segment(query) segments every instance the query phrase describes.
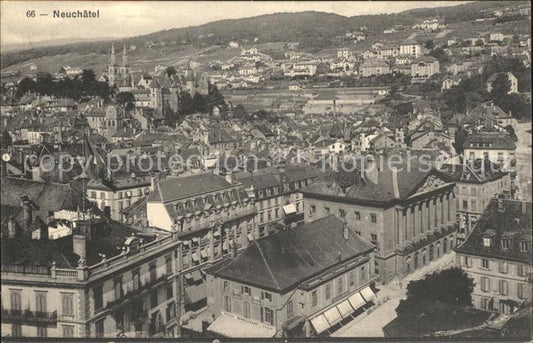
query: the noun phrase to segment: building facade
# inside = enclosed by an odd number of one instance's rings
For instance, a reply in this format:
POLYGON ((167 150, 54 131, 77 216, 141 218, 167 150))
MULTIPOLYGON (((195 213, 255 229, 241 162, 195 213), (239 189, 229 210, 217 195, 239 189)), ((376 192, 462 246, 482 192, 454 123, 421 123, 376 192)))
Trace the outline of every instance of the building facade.
POLYGON ((474 279, 475 285, 472 295, 473 304, 476 308, 508 314, 512 313, 523 303, 532 302, 532 271, 531 252, 532 246, 531 223, 532 210, 531 203, 500 199, 493 199, 464 243, 456 248, 456 264, 466 271, 469 276, 474 279))

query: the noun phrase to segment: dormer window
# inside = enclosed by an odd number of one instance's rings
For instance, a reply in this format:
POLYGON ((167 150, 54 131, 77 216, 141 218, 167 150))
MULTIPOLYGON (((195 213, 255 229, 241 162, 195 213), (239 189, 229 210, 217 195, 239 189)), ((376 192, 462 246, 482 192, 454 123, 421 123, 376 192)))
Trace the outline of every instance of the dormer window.
POLYGON ((489 237, 483 237, 483 246, 486 247, 491 247, 492 241, 493 240, 489 237))
POLYGON ((509 249, 510 247, 510 239, 502 239, 501 244, 502 249, 509 249))
POLYGON ((526 241, 521 241, 520 244, 520 251, 523 252, 528 252, 529 248, 528 250, 528 242, 526 241))

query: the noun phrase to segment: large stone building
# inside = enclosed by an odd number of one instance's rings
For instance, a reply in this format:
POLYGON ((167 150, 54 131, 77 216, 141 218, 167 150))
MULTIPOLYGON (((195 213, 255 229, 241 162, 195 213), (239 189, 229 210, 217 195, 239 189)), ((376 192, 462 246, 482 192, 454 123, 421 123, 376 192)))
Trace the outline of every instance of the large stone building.
POLYGON ((257 241, 236 257, 220 262, 207 270, 208 310, 217 317, 207 329, 213 333, 228 337, 310 337, 334 331, 372 305, 376 297, 370 286, 375 279, 373 264, 374 246, 363 239, 341 219, 332 215, 292 229, 286 230, 257 241))
POLYGON ((484 160, 477 160, 466 164, 447 164, 442 166, 441 171, 450 177, 456 184, 455 191, 457 202, 457 220, 459 223, 459 230, 457 234, 457 244, 463 242, 475 226, 478 219, 489 204, 491 200, 498 196, 511 197, 511 182, 510 173, 502 171, 499 166, 484 160))
POLYGON ((408 274, 449 252, 454 247, 457 228, 455 221, 456 215, 456 203, 454 189, 455 183, 435 170, 413 163, 392 168, 386 163, 376 163, 369 167, 370 161, 366 161, 366 170, 363 174, 357 170, 351 172, 343 171, 333 172, 322 180, 315 182, 303 189, 306 221, 331 214, 335 214, 345 219, 348 224, 364 238, 377 246, 375 261, 375 273, 380 275, 380 281, 385 281, 408 274))
POLYGON ((411 70, 411 83, 418 83, 427 81, 431 76, 440 72, 440 67, 439 62, 436 58, 429 56, 425 56, 417 59, 411 62, 410 66, 411 70))
POLYGON ((101 216, 95 211, 79 211, 84 208, 83 193, 68 186, 2 178, 2 239, 1 277, 2 281, 2 337, 57 337, 72 338, 116 337, 121 334, 130 337, 172 337, 180 334, 179 324, 181 291, 177 277, 180 244, 175 233, 142 233, 101 216))
POLYGON ((508 168, 510 167, 510 163, 515 160, 515 155, 516 145, 509 135, 503 132, 474 132, 469 135, 463 145, 465 159, 471 161, 479 159, 487 159, 494 163, 497 163, 508 168))
POLYGON ((253 171, 239 172, 234 175, 235 179, 243 184, 249 196, 254 198, 257 211, 256 221, 259 231, 259 237, 264 237, 277 226, 274 224, 281 224, 281 226, 287 226, 304 220, 304 200, 300 190, 309 184, 320 175, 320 171, 310 166, 296 165, 286 165, 284 166, 258 169, 253 171))
POLYGON ((148 225, 168 231, 177 231, 179 238, 183 243, 183 249, 181 257, 182 278, 184 285, 185 310, 196 310, 205 304, 206 295, 203 268, 229 255, 233 249, 242 249, 248 246, 254 240, 259 238, 259 232, 255 223, 256 211, 253 199, 249 197, 242 184, 210 173, 204 173, 186 176, 170 177, 159 181, 147 199, 146 209, 148 225))
POLYGON ((532 232, 532 208, 531 203, 500 199, 493 199, 464 243, 455 249, 457 265, 464 269, 470 277, 474 279, 475 286, 472 296, 474 306, 484 310, 501 312, 507 314, 514 312, 521 304, 531 302, 532 298, 532 258, 532 232))

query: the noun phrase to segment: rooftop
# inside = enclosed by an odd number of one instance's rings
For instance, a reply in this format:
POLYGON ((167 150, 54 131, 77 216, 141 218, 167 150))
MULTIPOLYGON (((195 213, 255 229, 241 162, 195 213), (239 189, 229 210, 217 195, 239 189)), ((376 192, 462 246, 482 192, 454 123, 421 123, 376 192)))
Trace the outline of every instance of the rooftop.
POLYGON ((304 281, 339 263, 373 251, 375 246, 364 240, 356 233, 348 227, 348 241, 344 237, 344 221, 332 215, 313 221, 292 229, 280 232, 256 241, 234 259, 224 261, 209 268, 206 272, 217 276, 254 285, 260 288, 273 290, 282 293, 294 288, 304 281))

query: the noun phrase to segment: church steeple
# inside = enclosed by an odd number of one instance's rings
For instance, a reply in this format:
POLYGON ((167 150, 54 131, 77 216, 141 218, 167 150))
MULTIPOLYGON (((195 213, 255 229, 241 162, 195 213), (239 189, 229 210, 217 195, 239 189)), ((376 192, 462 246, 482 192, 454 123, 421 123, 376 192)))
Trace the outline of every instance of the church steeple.
POLYGON ((123 50, 123 56, 122 58, 124 66, 125 64, 126 66, 128 62, 127 57, 127 51, 126 46, 124 43, 123 50))
POLYGON ((111 52, 110 63, 113 64, 116 62, 115 51, 114 46, 114 42, 112 45, 111 52))

